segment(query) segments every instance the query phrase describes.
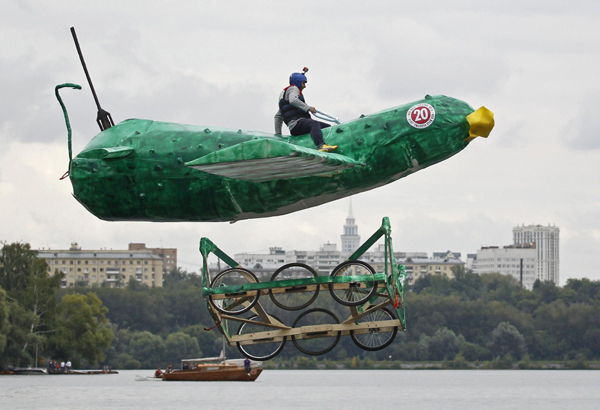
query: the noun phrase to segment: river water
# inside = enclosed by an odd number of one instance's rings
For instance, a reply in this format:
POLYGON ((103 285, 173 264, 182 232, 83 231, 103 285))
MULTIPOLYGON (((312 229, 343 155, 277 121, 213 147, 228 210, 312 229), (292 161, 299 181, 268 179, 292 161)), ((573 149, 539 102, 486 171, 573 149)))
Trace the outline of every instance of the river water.
POLYGON ((152 375, 152 370, 121 371, 116 375, 0 376, 0 410, 27 409, 31 410, 72 409, 208 409, 212 410, 303 409, 357 410, 366 409, 497 409, 542 410, 559 409, 596 410, 600 408, 600 372, 580 370, 521 371, 501 370, 267 370, 253 383, 218 382, 208 383, 189 382, 135 381, 135 375, 152 375))

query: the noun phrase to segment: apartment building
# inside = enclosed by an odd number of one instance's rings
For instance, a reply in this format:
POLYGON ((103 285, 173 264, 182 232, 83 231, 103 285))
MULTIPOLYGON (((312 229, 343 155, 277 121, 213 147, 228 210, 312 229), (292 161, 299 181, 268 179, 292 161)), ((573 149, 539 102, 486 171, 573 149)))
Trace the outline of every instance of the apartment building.
POLYGON ((42 249, 38 251, 38 257, 45 260, 48 265, 48 271, 51 275, 58 271, 64 274, 62 288, 73 287, 76 283, 90 286, 99 286, 104 284, 111 287, 123 287, 132 279, 148 286, 162 287, 164 266, 162 258, 154 254, 149 250, 84 250, 76 243, 72 243, 69 249, 61 250, 42 249))
POLYGON ((513 245, 519 245, 534 242, 536 243, 536 278, 545 281, 550 281, 559 286, 560 273, 559 246, 560 231, 558 227, 549 225, 545 226, 544 225, 522 225, 513 228, 513 245))
POLYGON ((522 282, 522 286, 530 290, 533 290, 533 285, 538 278, 537 271, 537 255, 536 242, 514 245, 505 246, 501 248, 496 246, 483 247, 477 251, 477 263, 476 267, 479 274, 492 273, 499 273, 514 277, 517 281, 522 282))
POLYGON ((147 248, 145 243, 129 243, 128 250, 133 251, 143 251, 148 250, 154 255, 161 257, 163 260, 163 271, 168 272, 172 270, 178 266, 177 261, 177 248, 147 248))

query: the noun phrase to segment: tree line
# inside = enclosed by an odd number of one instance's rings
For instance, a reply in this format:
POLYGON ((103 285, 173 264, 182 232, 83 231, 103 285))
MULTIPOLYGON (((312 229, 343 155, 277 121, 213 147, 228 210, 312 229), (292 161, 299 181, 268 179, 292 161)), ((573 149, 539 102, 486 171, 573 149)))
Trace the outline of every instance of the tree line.
MULTIPOLYGON (((48 276, 46 263, 36 259, 26 244, 4 245, 0 275, 0 321, 0 366, 33 364, 36 355, 56 359, 69 358, 79 366, 111 366, 115 368, 151 368, 158 365, 177 364, 181 359, 219 355, 223 342, 217 330, 207 331, 214 323, 207 310, 200 276, 178 268, 165 274, 163 287, 150 288, 131 280, 124 288, 96 287, 78 287, 60 290, 60 273, 48 276), (19 249, 25 257, 19 262, 13 256, 19 249)), ((514 278, 499 274, 478 275, 462 268, 454 268, 454 278, 432 275, 419 278, 405 292, 407 327, 388 348, 375 352, 367 352, 357 347, 349 337, 342 337, 336 348, 317 359, 324 362, 339 361, 437 361, 470 362, 501 361, 505 363, 553 360, 600 360, 600 282, 587 279, 569 279, 563 288, 548 282, 537 281, 532 290, 523 289, 514 278)), ((341 319, 348 315, 347 308, 337 305, 325 290, 312 307, 322 307, 332 311, 341 319)), ((275 360, 291 361, 303 356, 290 342, 275 360)), ((296 312, 276 311, 276 315, 286 323, 291 323, 296 312)), ((235 347, 227 347, 227 357, 240 357, 235 347)))
POLYGON ((113 334, 106 315, 107 311, 102 302, 94 293, 60 295, 61 274, 48 275, 48 266, 44 260, 37 258, 36 252, 31 249, 29 244, 15 243, 3 245, 0 261, 0 371, 6 370, 10 366, 35 366, 44 363, 46 357, 51 357, 66 361, 96 363, 105 359, 104 352, 111 344, 113 334))

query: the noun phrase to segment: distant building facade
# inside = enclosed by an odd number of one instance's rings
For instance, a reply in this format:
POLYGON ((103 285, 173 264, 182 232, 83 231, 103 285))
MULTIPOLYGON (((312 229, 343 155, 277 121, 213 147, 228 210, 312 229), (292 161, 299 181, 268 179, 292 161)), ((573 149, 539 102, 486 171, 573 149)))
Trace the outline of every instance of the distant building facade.
POLYGON ((347 253, 352 254, 359 248, 360 244, 360 235, 358 235, 358 227, 355 221, 352 210, 352 203, 350 198, 349 214, 346 220, 346 223, 343 228, 344 232, 341 236, 341 241, 342 247, 341 251, 347 253))
POLYGON ((560 273, 559 264, 559 236, 560 232, 559 228, 555 226, 530 225, 513 227, 513 244, 518 245, 534 242, 536 243, 536 278, 545 281, 549 281, 559 285, 560 273))
POLYGON ((477 262, 476 269, 477 274, 494 273, 499 273, 514 277, 517 281, 521 281, 521 271, 522 273, 523 287, 532 290, 533 285, 537 278, 536 271, 537 251, 535 243, 525 243, 527 244, 505 246, 501 248, 496 246, 484 247, 478 250, 476 260, 477 262))
POLYGON ((405 266, 407 271, 407 283, 411 284, 420 277, 427 275, 442 275, 452 279, 454 278, 454 273, 452 269, 455 267, 464 267, 465 262, 459 259, 422 258, 408 258, 396 260, 401 264, 405 266))
MULTIPOLYGON (((442 258, 438 257, 429 258, 426 252, 394 252, 394 257, 398 263, 405 266, 407 273, 406 283, 410 285, 414 283, 418 278, 427 275, 442 275, 450 278, 454 278, 454 274, 452 268, 456 266, 465 266, 464 262, 453 256, 457 254, 448 252, 453 257, 446 257, 442 258)), ((379 244, 374 251, 367 252, 360 258, 373 266, 376 272, 385 272, 385 256, 384 252, 385 248, 384 244, 379 244)), ((438 255, 449 256, 447 253, 434 253, 438 255)))
POLYGON ((467 254, 467 258, 465 268, 474 271, 472 272, 477 272, 477 255, 476 253, 474 254, 467 254))
POLYGON ((162 287, 164 266, 162 258, 154 254, 149 250, 84 250, 76 243, 72 243, 70 248, 65 250, 54 250, 46 249, 38 250, 38 257, 47 261, 49 274, 52 275, 57 271, 64 273, 62 288, 73 287, 76 283, 90 286, 99 285, 114 287, 121 287, 126 285, 131 279, 149 286, 162 287))
POLYGON ((177 248, 147 248, 145 243, 129 243, 128 249, 131 251, 140 251, 149 250, 152 254, 163 258, 164 272, 168 272, 172 270, 178 266, 177 261, 177 248))
POLYGON ((432 258, 437 259, 461 259, 461 253, 459 252, 455 252, 447 251, 445 252, 434 252, 432 256, 432 258))
POLYGON ((317 271, 320 275, 329 274, 338 265, 349 257, 352 252, 342 252, 337 249, 337 244, 328 243, 321 245, 318 251, 302 251, 294 250, 286 252, 286 263, 294 263, 294 262, 307 264, 317 271))
MULTIPOLYGON (((246 253, 239 253, 234 255, 233 259, 243 267, 251 271, 262 281, 268 281, 272 275, 278 268, 286 263, 286 252, 280 247, 269 247, 269 253, 258 253, 254 254, 246 253)), ((230 267, 222 262, 220 265, 212 265, 208 267, 212 273, 214 271, 212 270, 221 271, 230 267)))

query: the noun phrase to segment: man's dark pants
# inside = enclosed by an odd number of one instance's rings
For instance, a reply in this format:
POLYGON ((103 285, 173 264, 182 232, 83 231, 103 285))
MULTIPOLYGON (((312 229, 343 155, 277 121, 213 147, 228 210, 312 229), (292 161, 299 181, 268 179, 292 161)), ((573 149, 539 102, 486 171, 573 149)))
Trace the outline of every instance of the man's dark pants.
POLYGON ((311 119, 303 119, 305 118, 299 120, 291 131, 290 130, 292 136, 296 136, 303 135, 309 132, 316 146, 318 147, 325 143, 324 142, 321 129, 330 127, 332 125, 311 119))

